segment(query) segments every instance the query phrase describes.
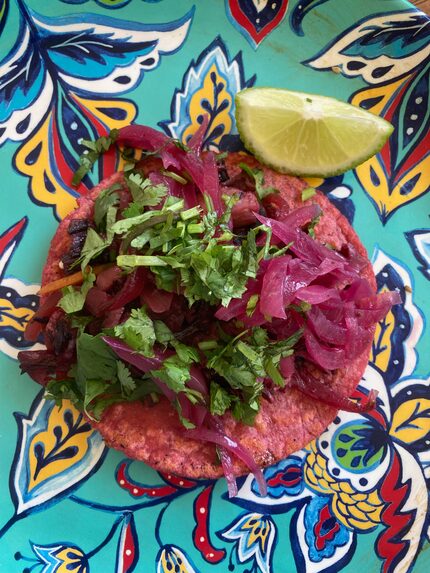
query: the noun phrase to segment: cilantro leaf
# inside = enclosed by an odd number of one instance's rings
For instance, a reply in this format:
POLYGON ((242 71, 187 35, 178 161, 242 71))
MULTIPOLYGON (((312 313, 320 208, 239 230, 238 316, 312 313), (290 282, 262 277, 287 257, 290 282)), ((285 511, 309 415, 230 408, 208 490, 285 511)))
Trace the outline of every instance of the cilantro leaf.
POLYGON ((94 229, 90 227, 87 232, 86 239, 83 247, 81 253, 81 257, 77 260, 81 262, 81 268, 85 270, 89 262, 93 259, 99 256, 104 250, 110 246, 112 240, 102 238, 94 229))
POLYGON ((153 322, 148 316, 144 307, 137 309, 133 309, 129 318, 123 323, 116 326, 114 330, 116 336, 124 340, 130 347, 148 357, 154 356, 153 347, 155 340, 155 335, 153 322))
POLYGON ((148 206, 157 206, 163 198, 167 195, 167 187, 163 184, 154 185, 149 178, 144 179, 139 171, 132 171, 126 174, 126 181, 133 198, 133 201, 141 208, 148 206))
POLYGON ((304 189, 301 194, 301 199, 303 202, 309 199, 315 195, 316 193, 316 192, 315 188, 311 187, 308 187, 304 189))
POLYGON ((81 288, 70 286, 65 287, 62 291, 62 297, 57 305, 60 307, 68 314, 76 313, 83 309, 88 291, 91 289, 95 281, 96 277, 94 272, 84 273, 84 280, 81 288))
POLYGON ((104 381, 99 379, 86 379, 85 384, 84 409, 85 413, 92 419, 94 419, 90 412, 90 405, 95 399, 104 394, 110 385, 109 382, 104 381))
POLYGON ((130 395, 136 388, 136 383, 132 376, 130 371, 128 367, 121 361, 117 361, 117 374, 119 382, 121 386, 122 393, 126 396, 130 395))
POLYGON ((131 218, 139 216, 142 212, 140 207, 138 203, 134 202, 130 202, 127 208, 122 211, 122 214, 124 218, 131 218))
POLYGON ((119 195, 116 191, 121 190, 121 185, 117 183, 101 191, 101 192, 97 197, 94 204, 94 221, 97 227, 100 227, 107 214, 109 207, 118 205, 120 199, 119 195))
POLYGON ((163 361, 162 369, 151 371, 151 375, 165 382, 168 387, 177 393, 185 390, 185 384, 190 378, 189 365, 183 363, 178 356, 174 355, 163 361))
POLYGON ((264 174, 262 170, 256 168, 252 168, 245 163, 240 163, 239 166, 242 170, 254 179, 255 183, 255 190, 260 200, 261 200, 271 193, 278 193, 278 190, 272 187, 266 187, 264 180, 264 174))
POLYGON ((254 425, 255 419, 259 409, 258 402, 255 401, 251 403, 248 403, 244 401, 236 401, 233 406, 232 412, 234 417, 239 421, 250 426, 254 425))
POLYGON ((115 355, 108 345, 102 339, 102 333, 95 336, 86 333, 81 333, 78 337, 76 343, 77 358, 76 371, 76 379, 80 387, 84 385, 86 380, 100 380, 112 382, 116 381, 117 368, 115 355))
POLYGON ((220 416, 224 415, 227 410, 231 407, 232 401, 232 397, 229 392, 217 383, 211 380, 210 389, 210 410, 211 414, 220 416))
POLYGON ((174 405, 177 411, 178 415, 179 418, 183 426, 187 429, 194 429, 196 426, 189 420, 185 417, 183 416, 182 407, 178 399, 174 403, 174 405))
POLYGON ((117 128, 110 131, 109 136, 102 136, 94 141, 82 140, 82 145, 88 149, 80 156, 79 160, 80 166, 74 174, 72 181, 72 186, 78 186, 82 180, 92 169, 94 165, 99 158, 101 154, 105 153, 115 142, 119 134, 117 128))
POLYGON ((76 381, 71 379, 65 380, 54 380, 49 381, 45 387, 44 398, 54 400, 57 406, 61 408, 63 400, 68 400, 79 409, 83 409, 83 402, 84 398, 76 383, 76 381))

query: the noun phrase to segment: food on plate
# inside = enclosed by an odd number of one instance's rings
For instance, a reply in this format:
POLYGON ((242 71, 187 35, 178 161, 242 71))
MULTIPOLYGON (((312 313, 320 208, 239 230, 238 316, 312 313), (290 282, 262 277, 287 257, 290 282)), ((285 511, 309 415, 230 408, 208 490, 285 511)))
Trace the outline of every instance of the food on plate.
POLYGON ((329 97, 275 88, 256 87, 245 89, 236 95, 236 118, 238 130, 247 149, 261 161, 279 171, 296 175, 329 177, 353 168, 377 153, 382 147, 393 130, 393 126, 384 119, 360 108, 329 97))
POLYGON ((46 350, 20 352, 21 369, 46 388, 46 395, 59 403, 66 398, 80 409, 103 436, 107 444, 159 470, 196 478, 227 477, 230 495, 235 493, 235 476, 253 471, 263 494, 265 486, 261 468, 287 456, 318 436, 335 416, 339 408, 361 412, 374 406, 375 392, 356 400, 350 399, 364 371, 376 324, 398 300, 397 293, 376 294, 375 278, 365 248, 350 225, 325 196, 298 178, 277 173, 244 152, 217 154, 202 149, 208 118, 185 146, 150 127, 132 125, 88 145, 91 153, 82 156, 75 183, 84 178, 101 152, 117 144, 125 161, 124 170, 113 174, 79 199, 77 208, 61 222, 53 238, 43 270, 40 307, 26 331, 27 339, 44 341, 46 350))

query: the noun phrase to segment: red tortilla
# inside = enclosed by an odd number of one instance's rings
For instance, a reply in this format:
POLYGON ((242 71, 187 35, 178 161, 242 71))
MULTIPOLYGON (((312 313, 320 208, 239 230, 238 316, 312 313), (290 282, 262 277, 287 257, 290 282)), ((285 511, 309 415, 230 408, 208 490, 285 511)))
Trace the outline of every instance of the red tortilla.
MULTIPOLYGON (((224 474, 217 457, 214 445, 189 439, 174 410, 167 399, 163 398, 156 404, 150 405, 138 402, 115 404, 105 411, 100 422, 93 424, 101 433, 107 445, 121 451, 130 458, 144 461, 157 470, 164 472, 170 472, 193 478, 218 478, 224 474)), ((260 411, 252 428, 238 422, 229 414, 224 416, 225 433, 238 441, 251 453, 259 466, 266 466, 274 463, 305 446, 320 434, 335 417, 337 412, 336 408, 312 399, 294 388, 287 387, 284 391, 276 392, 276 399, 271 402, 263 397, 260 411)), ((347 220, 322 193, 318 193, 308 201, 320 204, 323 214, 315 230, 317 239, 332 246, 338 250, 349 246, 368 261, 362 273, 376 291, 375 277, 365 249, 347 220)), ((42 285, 59 278, 64 275, 57 262, 70 246, 70 236, 67 231, 70 221, 74 219, 91 218, 95 199, 100 191, 116 182, 124 181, 122 175, 118 172, 96 186, 89 195, 78 200, 78 207, 61 222, 53 239, 43 272, 42 285)), ((308 185, 300 179, 281 174, 260 165, 250 156, 234 153, 227 158, 226 165, 230 176, 240 171, 237 163, 245 161, 252 166, 257 166, 264 171, 265 185, 278 189, 291 208, 303 206, 301 192, 308 185)), ((331 386, 339 396, 348 397, 354 392, 367 364, 370 347, 346 368, 324 374, 324 383, 331 386)), ((247 473, 247 468, 239 459, 233 458, 235 475, 247 473)))

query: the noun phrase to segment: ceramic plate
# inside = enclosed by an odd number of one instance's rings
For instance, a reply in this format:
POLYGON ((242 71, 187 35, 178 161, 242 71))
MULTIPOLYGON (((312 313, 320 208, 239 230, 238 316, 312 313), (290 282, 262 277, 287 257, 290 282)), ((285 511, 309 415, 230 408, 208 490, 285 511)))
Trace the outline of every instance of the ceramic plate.
MULTIPOLYGON (((396 573, 430 571, 428 536, 429 517, 426 481, 430 478, 430 360, 425 317, 430 315, 429 126, 429 20, 403 0, 175 0, 0 0, 0 348, 1 352, 0 481, 0 573, 132 573, 222 573, 356 572, 364 566, 368 572, 396 573), (375 387, 379 392, 378 409, 364 416, 341 413, 323 435, 306 448, 265 471, 270 493, 262 498, 251 476, 240 480, 238 498, 228 500, 225 480, 198 482, 160 474, 105 447, 99 436, 67 402, 60 411, 27 376, 20 377, 16 355, 29 345, 23 340, 24 327, 38 307, 38 280, 49 242, 58 222, 74 207, 77 195, 70 178, 77 165, 81 138, 90 139, 134 121, 149 124, 186 143, 206 112, 211 117, 205 141, 213 150, 238 144, 234 119, 234 94, 251 85, 277 86, 336 96, 385 117, 395 125, 395 132, 380 154, 352 172, 327 180, 312 180, 353 223, 372 257, 379 290, 398 289, 402 298, 377 329, 369 363, 358 392, 375 387)), ((93 175, 94 184, 114 168, 106 160, 93 175)))

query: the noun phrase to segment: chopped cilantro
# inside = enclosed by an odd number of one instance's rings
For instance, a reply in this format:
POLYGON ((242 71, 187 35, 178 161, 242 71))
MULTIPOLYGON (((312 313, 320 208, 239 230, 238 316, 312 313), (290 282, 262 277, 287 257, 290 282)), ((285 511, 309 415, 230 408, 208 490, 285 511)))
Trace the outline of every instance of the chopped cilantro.
POLYGON ((109 207, 116 206, 118 205, 120 199, 117 191, 121 189, 121 184, 115 184, 103 190, 102 190, 96 199, 94 205, 94 221, 98 229, 101 225, 107 214, 109 207))
POLYGON ((63 295, 58 304, 66 313, 71 314, 81 311, 84 306, 86 297, 88 292, 92 287, 95 281, 96 277, 92 271, 84 274, 84 280, 81 287, 66 286, 62 291, 62 295, 63 295))
POLYGON ((129 318, 123 323, 116 326, 114 330, 116 336, 120 338, 133 349, 146 356, 150 357, 154 356, 153 347, 155 340, 155 334, 152 320, 149 318, 144 307, 137 309, 133 309, 129 318))
POLYGON ((132 376, 130 371, 128 367, 121 361, 117 361, 117 374, 119 382, 121 386, 122 393, 126 396, 131 394, 136 388, 136 383, 132 376))
POLYGON ((315 195, 316 194, 316 190, 312 187, 308 187, 304 189, 301 194, 301 199, 303 202, 309 199, 315 195))
POLYGON ((116 377, 117 367, 116 362, 117 360, 115 355, 108 345, 102 339, 102 335, 100 334, 93 336, 87 333, 81 333, 76 342, 77 360, 75 376, 80 387, 84 385, 87 380, 94 380, 113 381, 116 377))
POLYGON ((253 294, 249 299, 247 303, 246 310, 247 317, 248 316, 252 316, 255 310, 259 300, 259 295, 257 294, 253 294))
POLYGON ((81 267, 84 271, 91 260, 96 258, 100 255, 111 245, 112 239, 104 238, 97 233, 94 229, 90 227, 87 232, 86 239, 83 247, 81 253, 81 255, 77 262, 81 262, 81 267))
POLYGON ((224 415, 227 410, 230 409, 233 400, 233 396, 229 394, 229 392, 217 383, 212 381, 210 385, 210 410, 211 414, 220 416, 224 415))
POLYGON ((75 173, 72 180, 72 185, 77 187, 82 180, 92 169, 94 165, 101 155, 107 151, 115 142, 118 136, 119 131, 115 129, 112 129, 108 136, 102 136, 94 141, 82 140, 82 145, 88 149, 81 155, 79 160, 80 166, 75 173))
POLYGON ((133 202, 143 210, 144 207, 158 205, 167 194, 167 187, 162 184, 153 185, 149 178, 144 179, 141 173, 137 171, 131 171, 126 174, 126 182, 132 195, 133 202))
POLYGON ((319 215, 313 219, 312 220, 308 227, 307 233, 313 238, 315 238, 315 228, 319 221, 321 217, 321 215, 319 215))
POLYGON ((254 169, 249 166, 245 163, 240 163, 239 166, 244 172, 254 179, 255 185, 255 190, 260 200, 272 193, 278 193, 278 190, 272 187, 265 187, 264 174, 262 170, 254 168, 254 169))

